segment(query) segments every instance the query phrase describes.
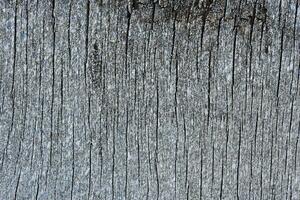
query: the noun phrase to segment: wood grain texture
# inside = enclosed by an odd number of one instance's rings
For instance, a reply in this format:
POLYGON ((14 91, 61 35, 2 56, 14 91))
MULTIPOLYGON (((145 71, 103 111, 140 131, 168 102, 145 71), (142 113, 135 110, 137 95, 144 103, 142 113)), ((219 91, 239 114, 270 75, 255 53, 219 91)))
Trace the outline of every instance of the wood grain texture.
POLYGON ((0 2, 0 133, 0 199, 124 199, 128 200, 177 199, 285 199, 296 200, 300 198, 300 166, 299 161, 300 109, 299 80, 300 76, 299 37, 299 0, 284 1, 280 0, 190 0, 184 1, 158 0, 19 0, 11 1, 5 0, 0 2))

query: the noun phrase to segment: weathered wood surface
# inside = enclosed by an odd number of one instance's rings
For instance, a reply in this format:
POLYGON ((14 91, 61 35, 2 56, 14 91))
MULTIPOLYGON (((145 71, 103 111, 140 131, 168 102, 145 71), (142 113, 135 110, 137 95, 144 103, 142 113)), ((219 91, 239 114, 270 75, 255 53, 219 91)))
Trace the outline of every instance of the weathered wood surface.
POLYGON ((0 199, 205 199, 300 199, 300 182, 299 145, 300 123, 299 78, 300 74, 299 43, 299 0, 195 0, 191 1, 109 0, 2 0, 0 4, 0 46, 0 199))

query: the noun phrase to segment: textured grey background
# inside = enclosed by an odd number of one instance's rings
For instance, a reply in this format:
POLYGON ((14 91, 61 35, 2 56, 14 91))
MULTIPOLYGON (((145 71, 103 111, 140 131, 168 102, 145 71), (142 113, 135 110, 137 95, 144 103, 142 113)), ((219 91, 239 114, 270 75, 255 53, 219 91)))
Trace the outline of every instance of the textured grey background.
POLYGON ((20 0, 14 1, 0 0, 0 154, 0 199, 193 199, 300 199, 299 136, 300 132, 299 69, 299 0, 226 0, 163 1, 155 2, 148 0, 131 1, 85 0, 20 0))

